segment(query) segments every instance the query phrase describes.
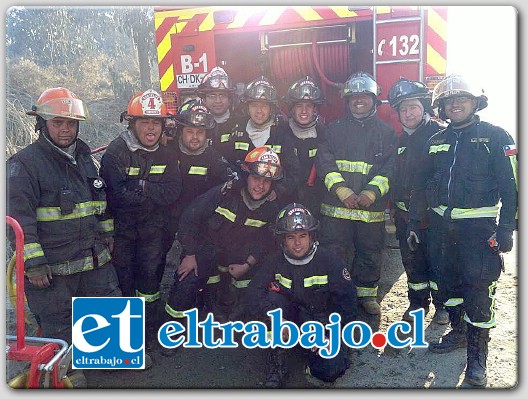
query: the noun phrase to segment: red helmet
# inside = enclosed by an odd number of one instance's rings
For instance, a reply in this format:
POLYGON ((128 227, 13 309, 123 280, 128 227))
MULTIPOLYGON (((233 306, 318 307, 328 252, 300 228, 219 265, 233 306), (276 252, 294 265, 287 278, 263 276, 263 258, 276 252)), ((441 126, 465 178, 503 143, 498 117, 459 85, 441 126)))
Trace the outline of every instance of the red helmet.
POLYGON ((241 166, 242 170, 250 174, 252 174, 272 180, 280 180, 283 176, 283 171, 280 162, 279 156, 270 148, 263 146, 254 149, 247 154, 244 161, 241 166))
POLYGON ((33 106, 31 111, 26 112, 29 115, 39 116, 46 120, 50 120, 56 117, 60 117, 74 120, 83 121, 88 118, 88 111, 79 97, 68 89, 61 87, 47 89, 43 92, 37 101, 37 105, 33 106))
POLYGON ((153 90, 150 89, 143 92, 141 92, 132 97, 128 105, 127 110, 121 114, 121 121, 124 119, 128 121, 134 118, 167 118, 169 115, 165 105, 160 94, 153 90))

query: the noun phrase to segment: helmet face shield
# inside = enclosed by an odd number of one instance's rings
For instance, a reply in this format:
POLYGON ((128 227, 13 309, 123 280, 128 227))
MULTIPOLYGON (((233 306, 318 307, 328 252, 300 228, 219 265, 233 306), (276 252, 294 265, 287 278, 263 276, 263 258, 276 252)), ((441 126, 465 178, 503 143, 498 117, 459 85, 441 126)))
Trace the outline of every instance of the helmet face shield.
POLYGON ((292 203, 282 209, 277 216, 275 226, 275 234, 283 234, 292 233, 300 231, 304 231, 308 232, 316 230, 319 228, 319 222, 306 207, 298 203, 292 203))
POLYGON ((201 127, 207 129, 211 129, 215 127, 215 122, 214 117, 210 114, 203 112, 191 112, 181 116, 178 120, 180 124, 184 126, 201 127))
POLYGON ((278 101, 276 88, 265 78, 261 76, 261 78, 251 82, 247 86, 245 92, 243 96, 243 101, 247 102, 254 101, 260 101, 273 103, 277 103, 278 101))
POLYGON ((222 90, 230 89, 231 85, 230 80, 227 76, 223 75, 217 75, 211 77, 208 82, 208 86, 213 89, 224 89, 222 90))
POLYGON ((365 73, 356 73, 351 76, 346 82, 343 91, 343 96, 349 96, 357 94, 371 94, 376 97, 381 94, 381 90, 377 84, 371 76, 365 73))
POLYGON ((60 117, 82 121, 86 120, 88 116, 88 112, 83 103, 80 99, 70 98, 55 98, 41 104, 39 104, 33 107, 33 111, 44 119, 46 120, 50 120, 56 117, 60 117))
POLYGON ((204 94, 208 92, 217 91, 227 91, 231 92, 235 91, 231 81, 224 69, 220 67, 215 67, 204 77, 202 81, 198 87, 198 92, 204 94))
POLYGON ((322 93, 320 89, 310 77, 305 78, 297 81, 291 85, 288 91, 288 95, 287 100, 294 103, 297 102, 302 102, 323 103, 323 97, 322 93))
POLYGON ((282 169, 280 165, 272 163, 264 162, 253 162, 248 165, 250 172, 258 176, 269 179, 276 180, 282 178, 282 169))
POLYGON ((393 85, 389 91, 388 95, 388 99, 389 103, 392 108, 397 108, 403 100, 412 99, 426 99, 430 101, 430 96, 428 88, 422 83, 418 81, 412 81, 405 79, 400 79, 393 85))
POLYGON ((216 124, 214 117, 209 111, 207 107, 203 104, 201 100, 189 100, 180 107, 176 120, 178 124, 183 126, 205 128, 206 130, 215 128, 216 124))
MULTIPOLYGON (((463 77, 459 75, 450 75, 440 82, 437 85, 434 89, 432 97, 433 107, 439 107, 439 101, 449 97, 460 96, 468 96, 476 98, 484 97, 484 90, 476 88, 468 81, 463 77)), ((483 109, 484 107, 478 108, 483 109)))
POLYGON ((247 154, 243 163, 242 164, 242 170, 249 173, 268 179, 275 180, 280 180, 283 176, 283 170, 278 155, 272 150, 264 146, 262 147, 258 147, 254 149, 247 154))

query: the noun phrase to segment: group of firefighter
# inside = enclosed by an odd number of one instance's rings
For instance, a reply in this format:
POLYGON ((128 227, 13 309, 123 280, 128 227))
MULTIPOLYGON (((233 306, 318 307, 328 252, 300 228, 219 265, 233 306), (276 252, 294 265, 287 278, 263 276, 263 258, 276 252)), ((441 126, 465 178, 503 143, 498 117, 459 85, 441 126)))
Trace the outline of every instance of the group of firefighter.
MULTIPOLYGON (((185 311, 197 308, 203 316, 211 312, 218 322, 259 320, 269 322, 265 312, 280 307, 286 320, 328 322, 329 314, 339 312, 344 324, 358 319, 358 309, 379 318, 378 289, 385 247, 385 211, 389 208, 407 277, 409 305, 402 318, 409 322, 413 310, 435 308, 433 322, 450 325, 450 331, 428 349, 437 354, 467 347, 466 382, 485 387, 489 332, 495 325, 495 288, 503 266, 502 254, 513 248, 513 232, 517 227, 517 158, 514 140, 504 129, 480 120, 476 113, 487 106, 487 97, 462 76, 450 75, 437 84, 432 94, 424 83, 401 78, 389 89, 388 102, 397 113, 403 130, 398 134, 376 115, 381 89, 369 73, 354 72, 341 87, 347 114, 325 127, 317 116, 324 97, 316 81, 308 75, 292 83, 282 99, 271 81, 262 75, 246 85, 242 96, 236 99, 234 82, 221 67, 215 67, 204 77, 194 97, 182 104, 175 115, 168 112, 160 94, 151 89, 135 94, 120 118, 129 124, 108 146, 97 170, 87 145, 78 138, 79 122, 89 118, 84 103, 67 88, 46 89, 28 114, 36 116, 37 141, 10 158, 7 164, 8 214, 21 223, 25 236, 24 251, 27 301, 45 336, 71 341, 71 298, 78 296, 137 296, 145 298, 147 351, 154 351, 158 326, 173 319, 185 325, 185 311), (168 254, 173 245, 181 256, 166 296, 161 286, 168 254), (281 103, 287 106, 288 114, 281 112, 281 103)), ((306 374, 326 382, 334 382, 351 366, 344 349, 333 359, 323 359, 316 351, 306 350, 306 374)), ((270 349, 266 387, 283 387, 287 379, 286 349, 270 349)), ((176 354, 177 350, 157 347, 164 356, 176 354)))

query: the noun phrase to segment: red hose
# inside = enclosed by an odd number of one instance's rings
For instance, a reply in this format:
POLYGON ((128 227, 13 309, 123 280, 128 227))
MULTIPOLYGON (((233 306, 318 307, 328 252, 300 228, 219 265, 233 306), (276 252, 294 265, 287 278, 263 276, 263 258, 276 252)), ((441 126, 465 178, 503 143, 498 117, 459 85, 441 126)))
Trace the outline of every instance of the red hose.
POLYGON ((312 56, 316 70, 323 82, 328 85, 338 88, 340 88, 341 85, 328 79, 324 73, 319 62, 318 54, 317 49, 317 43, 315 39, 316 38, 312 39, 312 56))

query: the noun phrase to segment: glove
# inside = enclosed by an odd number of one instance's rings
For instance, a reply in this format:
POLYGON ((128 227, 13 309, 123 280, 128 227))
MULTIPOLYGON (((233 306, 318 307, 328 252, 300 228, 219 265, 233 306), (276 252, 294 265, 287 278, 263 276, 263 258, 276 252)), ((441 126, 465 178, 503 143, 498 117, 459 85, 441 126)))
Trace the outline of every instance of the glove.
POLYGON ((406 237, 407 235, 407 243, 411 252, 415 252, 418 248, 418 244, 420 244, 421 240, 419 236, 419 230, 417 224, 413 222, 412 222, 408 224, 407 232, 406 237))
POLYGON ((498 227, 496 231, 496 238, 498 246, 500 252, 509 252, 512 250, 513 246, 513 232, 511 229, 507 229, 499 227, 498 227))

